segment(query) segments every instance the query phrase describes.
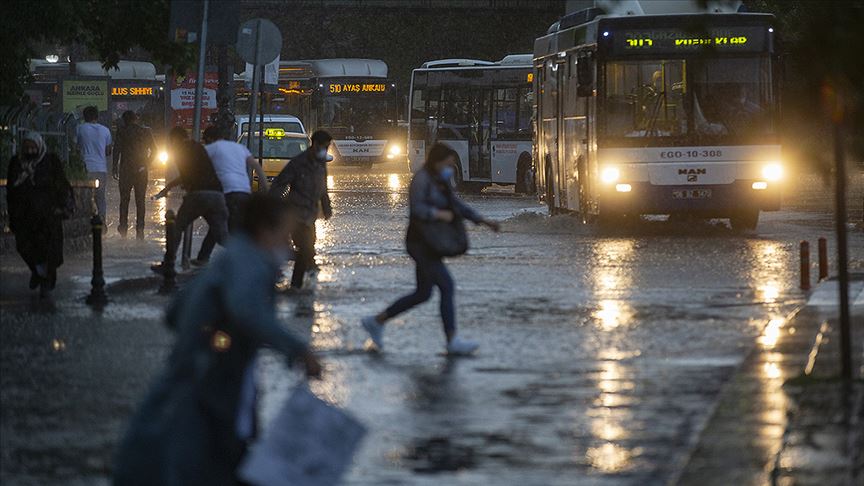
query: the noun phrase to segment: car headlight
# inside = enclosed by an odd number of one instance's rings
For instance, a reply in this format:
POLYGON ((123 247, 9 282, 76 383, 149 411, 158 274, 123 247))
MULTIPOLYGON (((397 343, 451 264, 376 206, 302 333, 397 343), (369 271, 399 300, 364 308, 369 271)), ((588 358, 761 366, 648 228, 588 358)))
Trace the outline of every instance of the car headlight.
POLYGON ((163 165, 166 165, 169 159, 169 155, 167 151, 163 150, 158 153, 158 158, 159 162, 163 165))
POLYGON ((616 182, 620 177, 620 169, 613 167, 607 167, 602 170, 601 175, 601 179, 603 183, 610 184, 616 182))
POLYGON ((395 155, 399 155, 401 153, 401 149, 398 144, 392 144, 389 149, 389 154, 395 156, 395 155))
POLYGON ((769 181, 776 181, 780 180, 783 176, 783 169, 781 164, 777 163, 771 163, 766 165, 762 169, 762 174, 763 178, 769 181))

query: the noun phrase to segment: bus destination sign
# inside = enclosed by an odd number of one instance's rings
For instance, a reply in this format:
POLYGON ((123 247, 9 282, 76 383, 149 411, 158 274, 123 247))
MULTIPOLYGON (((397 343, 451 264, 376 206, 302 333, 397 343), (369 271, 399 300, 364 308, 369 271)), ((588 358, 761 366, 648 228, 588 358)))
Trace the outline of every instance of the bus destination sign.
POLYGON ((384 94, 388 92, 389 84, 382 82, 377 82, 373 83, 367 82, 332 82, 325 85, 324 90, 326 94, 344 95, 367 94, 384 94))
POLYGON ((766 27, 710 28, 707 32, 690 32, 679 29, 650 29, 626 30, 616 34, 613 46, 615 53, 620 54, 651 53, 671 53, 696 51, 706 49, 713 49, 719 52, 760 52, 765 50, 766 40, 766 27))

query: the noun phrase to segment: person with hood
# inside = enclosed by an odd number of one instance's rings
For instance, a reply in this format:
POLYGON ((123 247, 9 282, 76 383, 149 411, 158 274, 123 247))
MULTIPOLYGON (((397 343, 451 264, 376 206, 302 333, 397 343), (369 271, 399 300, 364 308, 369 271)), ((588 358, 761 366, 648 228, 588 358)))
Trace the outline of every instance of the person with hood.
POLYGON ((480 346, 477 342, 464 339, 457 335, 454 301, 455 283, 441 256, 432 249, 419 227, 424 223, 438 221, 450 223, 456 218, 462 218, 487 227, 497 232, 501 229, 498 223, 484 218, 453 194, 452 184, 458 155, 449 147, 441 143, 436 143, 430 149, 423 167, 413 177, 409 190, 410 220, 406 237, 407 252, 416 263, 416 290, 397 300, 379 314, 362 318, 361 323, 378 349, 383 351, 383 338, 384 326, 387 321, 429 300, 435 286, 440 290, 440 312, 444 328, 447 352, 451 355, 464 355, 472 353, 480 346))
POLYGON ((284 328, 277 317, 275 303, 275 285, 280 273, 280 267, 291 251, 288 242, 289 214, 283 202, 269 196, 257 194, 251 197, 238 234, 227 246, 172 302, 166 315, 166 325, 176 332, 176 340, 164 370, 133 417, 118 450, 113 477, 114 486, 208 486, 237 485, 236 470, 245 455, 247 444, 256 436, 256 354, 265 346, 285 356, 289 363, 302 364, 308 377, 320 377, 322 367, 307 344, 284 328))
POLYGON ((62 163, 56 154, 48 152, 45 142, 37 132, 29 131, 23 138, 19 153, 12 158, 9 164, 7 178, 7 199, 10 229, 15 237, 16 249, 31 271, 30 289, 40 288, 40 296, 47 297, 56 284, 57 270, 63 263, 63 235, 62 220, 70 216, 74 206, 71 187, 65 175, 62 163))
POLYGON ((296 257, 291 280, 291 288, 298 290, 302 288, 305 272, 314 266, 315 254, 315 222, 321 212, 326 220, 332 217, 332 206, 327 190, 327 170, 326 163, 333 158, 327 153, 333 137, 327 132, 319 129, 311 135, 311 145, 307 150, 290 160, 275 179, 270 189, 270 194, 282 198, 290 208, 293 218, 291 237, 295 245, 296 257))

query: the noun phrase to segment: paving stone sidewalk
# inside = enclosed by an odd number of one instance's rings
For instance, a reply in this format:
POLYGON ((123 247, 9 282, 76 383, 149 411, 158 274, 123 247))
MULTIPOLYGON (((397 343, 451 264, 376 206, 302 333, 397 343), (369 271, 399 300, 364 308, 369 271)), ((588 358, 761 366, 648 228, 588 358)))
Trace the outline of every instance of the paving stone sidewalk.
MULTIPOLYGON (((864 275, 853 275, 851 290, 852 313, 853 367, 856 379, 850 384, 838 379, 840 367, 839 331, 836 306, 808 305, 787 318, 771 320, 766 326, 756 348, 742 364, 734 377, 725 385, 714 411, 686 465, 669 484, 711 486, 783 485, 814 485, 848 486, 864 484, 864 391, 862 350, 864 346, 864 306, 859 304, 864 296, 864 275)), ((823 298, 836 284, 826 282, 816 289, 811 303, 824 304, 823 298)))

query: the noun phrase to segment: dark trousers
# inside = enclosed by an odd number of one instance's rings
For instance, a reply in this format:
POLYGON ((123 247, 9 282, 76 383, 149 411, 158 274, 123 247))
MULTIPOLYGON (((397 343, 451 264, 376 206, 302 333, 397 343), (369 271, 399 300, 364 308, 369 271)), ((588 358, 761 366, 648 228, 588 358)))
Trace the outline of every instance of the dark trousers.
MULTIPOLYGON (((225 199, 228 211, 228 230, 230 234, 235 234, 242 224, 242 218, 251 195, 250 193, 240 192, 225 193, 225 199)), ((217 241, 214 233, 211 228, 205 237, 199 250, 197 259, 205 261, 209 259, 217 241)))
POLYGON ((216 191, 195 191, 186 194, 176 216, 175 223, 175 233, 172 240, 166 242, 165 263, 173 265, 176 258, 177 248, 182 238, 182 233, 186 227, 199 217, 203 217, 208 224, 208 232, 214 232, 215 242, 223 246, 228 234, 227 228, 228 212, 223 193, 216 191))
POLYGON ((127 172, 121 171, 119 179, 120 203, 120 210, 118 231, 125 233, 128 229, 128 211, 132 190, 135 194, 136 218, 136 231, 140 232, 143 231, 145 222, 145 203, 146 191, 148 180, 148 173, 146 169, 135 172, 129 171, 127 172))
POLYGON ((427 301, 431 298, 433 287, 438 287, 440 294, 440 312, 446 335, 451 336, 455 333, 456 329, 454 300, 455 284, 444 262, 439 258, 430 256, 421 248, 413 248, 409 247, 409 253, 416 264, 416 287, 415 291, 400 298, 384 311, 388 319, 396 316, 414 307, 427 301))
POLYGON ((53 217, 40 221, 31 221, 24 225, 17 225, 14 232, 16 249, 32 273, 48 280, 50 288, 54 288, 56 281, 56 270, 63 262, 63 236, 62 219, 53 217))
POLYGON ((291 280, 291 288, 302 288, 305 272, 314 265, 315 253, 315 242, 316 236, 314 223, 310 225, 303 222, 298 222, 293 225, 291 233, 293 243, 295 247, 296 257, 291 280))

